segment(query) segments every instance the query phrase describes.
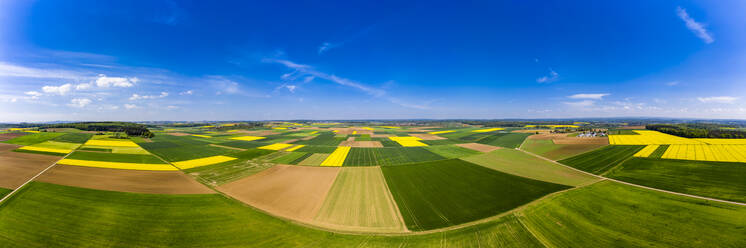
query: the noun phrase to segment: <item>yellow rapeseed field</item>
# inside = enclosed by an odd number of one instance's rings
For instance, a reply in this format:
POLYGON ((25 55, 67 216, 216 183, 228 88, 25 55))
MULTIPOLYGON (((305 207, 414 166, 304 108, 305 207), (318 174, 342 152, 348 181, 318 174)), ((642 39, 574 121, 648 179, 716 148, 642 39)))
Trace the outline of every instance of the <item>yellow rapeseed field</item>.
POLYGON ((504 128, 491 128, 487 129, 473 130, 472 132, 482 133, 483 132, 490 132, 495 131, 504 130, 504 128))
POLYGON ((390 137, 388 138, 396 142, 405 147, 428 146, 427 145, 427 144, 420 142, 421 139, 416 137, 408 136, 404 136, 406 137, 390 137))
POLYGON ((703 142, 693 139, 684 138, 663 133, 655 131, 645 130, 635 130, 633 131, 639 135, 609 135, 609 143, 612 145, 647 145, 656 144, 660 145, 667 144, 704 144, 703 142))
POLYGON ((637 157, 649 157, 655 150, 659 148, 660 145, 648 145, 632 156, 637 157))
POLYGON ((288 151, 294 151, 299 149, 305 146, 306 145, 298 145, 296 146, 285 150, 288 151))
POLYGON ((186 169, 203 166, 221 163, 237 159, 232 157, 219 155, 215 156, 208 157, 176 162, 172 162, 175 166, 181 169, 186 169))
POLYGON ((727 139, 707 138, 697 138, 693 140, 696 140, 704 143, 711 144, 721 144, 742 145, 746 145, 746 139, 727 139))
POLYGON ((362 127, 362 129, 370 130, 372 131, 375 129, 368 127, 362 127))
POLYGON ((258 147, 260 149, 275 150, 279 150, 293 146, 292 144, 278 143, 273 144, 264 146, 258 147))
POLYGON ((437 135, 438 134, 443 134, 447 133, 456 132, 453 130, 449 130, 445 131, 441 131, 429 132, 429 134, 437 135))
POLYGON ((670 146, 663 155, 662 158, 669 159, 697 160, 702 161, 738 162, 746 162, 746 145, 739 145, 717 144, 713 145, 703 144, 675 144, 670 146))
POLYGON ((178 169, 168 164, 153 164, 131 163, 116 162, 94 161, 71 159, 63 159, 58 162, 58 164, 92 167, 117 169, 140 170, 163 171, 174 171, 178 170, 178 169))
POLYGON ((97 140, 91 139, 86 142, 85 145, 104 146, 125 147, 139 147, 137 144, 129 140, 120 141, 104 140, 97 140))
POLYGON ((352 133, 353 135, 357 134, 357 131, 353 131, 352 133))
POLYGON ((317 131, 313 131, 308 134, 315 134, 319 132, 317 131))
POLYGON ((200 137, 205 138, 211 138, 211 136, 204 135, 194 134, 192 136, 200 137))
POLYGON ((250 141, 264 139, 265 139, 265 137, 253 136, 240 136, 242 137, 238 137, 230 138, 235 140, 250 141))
POLYGON ((396 129, 400 128, 401 127, 393 126, 379 126, 383 128, 396 129))
POLYGON ((333 152, 319 165, 324 166, 342 166, 351 148, 352 147, 337 147, 334 152, 333 152))
POLYGON ((59 153, 64 154, 69 153, 73 150, 71 149, 67 149, 51 148, 41 147, 29 146, 25 146, 17 149, 21 150, 38 151, 42 152, 46 152, 59 153))

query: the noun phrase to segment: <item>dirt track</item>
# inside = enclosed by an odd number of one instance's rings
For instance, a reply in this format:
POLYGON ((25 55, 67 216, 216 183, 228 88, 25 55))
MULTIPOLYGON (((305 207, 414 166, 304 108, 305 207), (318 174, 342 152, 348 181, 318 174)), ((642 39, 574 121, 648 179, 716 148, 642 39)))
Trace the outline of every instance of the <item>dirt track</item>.
POLYGON ((218 187, 219 190, 234 198, 270 213, 292 219, 308 221, 315 217, 341 168, 278 165, 254 175, 218 187))
POLYGON ((14 189, 20 186, 40 172, 61 158, 58 156, 54 156, 37 154, 14 152, 5 152, 0 154, 0 187, 14 189))
POLYGON ((201 184, 179 171, 152 171, 128 170, 62 165, 57 165, 36 179, 38 181, 78 187, 104 190, 139 193, 176 194, 205 194, 216 193, 207 187, 201 184))

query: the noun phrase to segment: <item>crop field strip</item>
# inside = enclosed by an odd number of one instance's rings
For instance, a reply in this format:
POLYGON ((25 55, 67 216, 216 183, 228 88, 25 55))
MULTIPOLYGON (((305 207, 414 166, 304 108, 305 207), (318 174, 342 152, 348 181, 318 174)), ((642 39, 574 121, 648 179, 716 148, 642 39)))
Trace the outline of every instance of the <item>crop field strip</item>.
POLYGON ((330 154, 318 153, 314 153, 307 158, 297 163, 298 165, 307 166, 319 166, 329 155, 330 154))
POLYGON ((427 146, 427 144, 420 142, 423 139, 416 137, 409 136, 405 136, 403 137, 389 137, 389 139, 398 143, 402 146, 405 147, 410 147, 427 146))
POLYGON ((189 160, 184 161, 172 162, 172 164, 180 169, 187 169, 209 165, 222 163, 230 161, 237 159, 229 156, 218 155, 214 156, 189 160))
POLYGON ((4 143, 14 144, 27 146, 37 144, 63 135, 66 133, 44 132, 42 133, 35 133, 18 137, 8 140, 4 141, 4 143))
POLYGON ((433 229, 464 223, 496 215, 514 208, 550 193, 570 187, 511 175, 456 159, 452 159, 404 166, 395 166, 381 167, 387 183, 409 230, 418 231, 433 229))
MULTIPOLYGON (((154 142, 141 143, 140 146, 149 152, 158 156, 170 162, 181 161, 226 154, 235 152, 235 150, 227 148, 212 146, 209 145, 214 143, 204 141, 208 139, 201 139, 191 138, 187 136, 158 135, 150 139, 154 142)), ((219 140, 213 141, 219 144, 223 144, 226 142, 219 140)), ((243 141, 234 141, 237 142, 245 142, 243 141)))
POLYGON ((607 174, 607 177, 623 181, 650 187, 688 194, 746 203, 746 164, 740 163, 684 160, 676 160, 645 158, 635 158, 627 161, 607 174))
POLYGON ((429 146, 425 148, 429 151, 441 156, 445 158, 457 158, 474 155, 479 154, 481 152, 453 145, 438 145, 436 146, 429 146))
POLYGON ((529 136, 522 145, 521 149, 543 156, 556 161, 568 158, 588 152, 599 148, 606 145, 592 144, 556 144, 550 139, 533 139, 529 136))
POLYGON ((430 151, 422 147, 400 147, 396 148, 352 148, 347 156, 347 158, 344 162, 344 166, 373 166, 377 165, 386 166, 413 163, 446 159, 446 158, 430 151))
POLYGON ((611 146, 606 146, 602 148, 566 159, 559 161, 560 163, 588 172, 598 175, 605 172, 629 158, 645 147, 641 145, 613 145, 611 146))
POLYGON ((260 172, 275 165, 264 161, 263 157, 277 152, 271 150, 255 149, 256 148, 230 154, 228 156, 238 158, 236 159, 221 163, 198 167, 187 169, 183 171, 197 178, 197 180, 209 185, 219 185, 234 181, 260 172))
POLYGON ((648 145, 633 155, 633 157, 648 157, 654 152, 658 149, 659 145, 648 145))
POLYGON ((286 164, 293 164, 293 162, 299 159, 301 159, 306 158, 308 153, 302 152, 287 152, 286 154, 278 158, 272 160, 273 163, 286 164))
POLYGON ((525 139, 532 134, 524 133, 497 133, 499 134, 494 134, 480 139, 475 142, 478 143, 491 145, 504 147, 511 148, 516 148, 522 144, 525 139))
POLYGON ((746 162, 746 145, 735 145, 731 144, 721 145, 700 144, 696 145, 686 145, 674 144, 669 146, 665 153, 660 158, 669 159, 694 160, 703 161, 732 162, 739 162, 743 163, 746 162))
POLYGON ((351 147, 337 147, 334 152, 333 152, 319 165, 324 166, 342 166, 344 163, 347 156, 351 149, 351 147))
POLYGON ((661 133, 656 131, 642 130, 635 130, 633 131, 639 135, 609 135, 609 144, 614 145, 649 145, 676 144, 705 144, 704 142, 693 139, 684 138, 667 134, 661 133))

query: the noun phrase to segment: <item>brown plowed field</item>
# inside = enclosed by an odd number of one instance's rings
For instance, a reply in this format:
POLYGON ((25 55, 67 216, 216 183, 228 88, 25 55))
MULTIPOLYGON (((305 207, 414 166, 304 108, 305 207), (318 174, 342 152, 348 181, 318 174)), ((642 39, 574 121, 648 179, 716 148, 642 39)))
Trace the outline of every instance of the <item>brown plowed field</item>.
POLYGON ((343 141, 338 145, 340 146, 359 147, 368 147, 366 148, 375 147, 383 147, 382 143, 379 141, 343 141))
POLYGON ((141 193, 168 194, 208 194, 216 192, 201 184, 179 171, 157 171, 127 170, 103 168, 63 165, 57 165, 36 179, 38 181, 57 184, 94 189, 126 192, 141 193))
POLYGON ((490 152, 498 149, 502 149, 500 147, 482 144, 476 143, 466 143, 464 144, 454 144, 457 146, 474 150, 481 152, 490 152))
POLYGON ((315 217, 324 201, 341 168, 277 165, 260 173, 217 187, 221 191, 230 196, 255 207, 276 215, 291 219, 301 220, 308 222, 315 217))
POLYGON ((24 132, 20 133, 4 133, 0 134, 0 141, 4 141, 29 134, 30 133, 24 132))
POLYGON ((0 153, 16 149, 17 148, 21 147, 20 145, 10 144, 0 143, 0 153))
POLYGON ((170 132, 172 133, 166 133, 173 136, 187 136, 192 135, 188 133, 174 132, 170 132))
POLYGON ((440 140, 447 139, 433 134, 423 133, 411 133, 408 135, 415 137, 425 140, 440 140))
POLYGON ((61 158, 58 156, 54 156, 28 153, 12 152, 5 152, 0 154, 0 187, 14 189, 18 187, 40 172, 48 167, 61 158))
POLYGON ((569 134, 563 133, 552 134, 546 133, 548 134, 543 134, 533 135, 528 137, 529 139, 548 140, 552 140, 556 144, 608 144, 608 137, 568 137, 569 134))

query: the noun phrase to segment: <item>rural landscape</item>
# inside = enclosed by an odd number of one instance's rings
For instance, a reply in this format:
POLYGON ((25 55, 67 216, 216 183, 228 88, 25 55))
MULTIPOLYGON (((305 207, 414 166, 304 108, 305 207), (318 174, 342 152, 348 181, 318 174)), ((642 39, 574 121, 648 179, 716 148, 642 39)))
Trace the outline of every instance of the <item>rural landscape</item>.
POLYGON ((746 247, 746 0, 627 1, 560 0, 492 1, 390 0, 365 1, 27 0, 0 0, 0 248, 147 248, 340 247, 515 248, 746 247))
MULTIPOLYGON (((521 122, 485 122, 481 125, 458 122, 353 122, 178 123, 149 125, 130 123, 73 123, 7 127, 0 134, 0 186, 4 197, 0 206, 0 234, 2 246, 19 247, 81 246, 154 247, 178 246, 205 247, 261 246, 274 247, 312 246, 317 247, 573 247, 579 244, 591 247, 623 246, 703 246, 742 247, 746 239, 746 138, 688 138, 651 130, 657 125, 633 126, 612 123, 528 124, 521 122)), ((717 128, 736 135, 746 134, 743 128, 721 125, 675 124, 666 128, 680 130, 711 130, 717 128)))

